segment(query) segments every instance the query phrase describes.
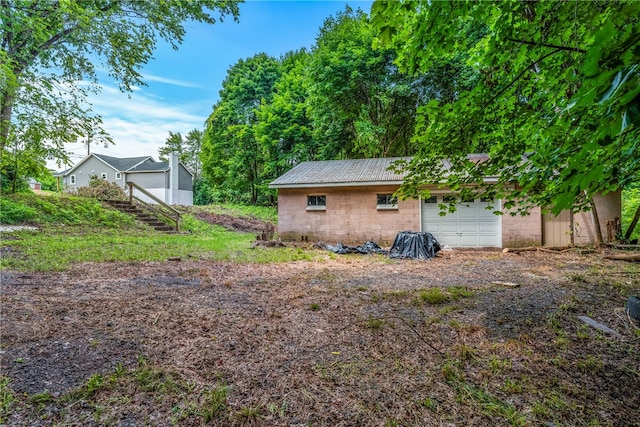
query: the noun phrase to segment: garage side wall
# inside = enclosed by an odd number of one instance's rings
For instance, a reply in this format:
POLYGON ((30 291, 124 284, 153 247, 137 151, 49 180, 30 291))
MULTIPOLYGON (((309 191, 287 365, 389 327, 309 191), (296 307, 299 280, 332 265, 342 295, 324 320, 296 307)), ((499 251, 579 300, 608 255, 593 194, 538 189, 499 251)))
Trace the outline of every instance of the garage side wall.
POLYGON ((510 211, 505 211, 502 217, 502 246, 506 248, 511 247, 515 247, 538 246, 542 244, 542 229, 541 208, 534 208, 529 213, 529 215, 525 216, 518 215, 512 216, 510 211))
POLYGON ((278 199, 279 235, 282 240, 297 241, 303 240, 312 241, 324 241, 328 243, 361 244, 372 239, 381 245, 390 245, 399 231, 420 231, 419 200, 398 200, 396 209, 377 209, 377 194, 389 194, 397 190, 398 186, 371 186, 367 187, 351 187, 288 189, 278 189, 278 199), (311 195, 326 195, 326 210, 307 210, 307 198, 311 195))
MULTIPOLYGON (((594 201, 597 208, 598 216, 604 242, 607 242, 607 221, 612 221, 616 218, 621 218, 621 191, 616 191, 603 195, 599 194, 594 196, 594 201)), ((574 245, 585 245, 594 244, 596 241, 592 217, 592 212, 587 212, 574 213, 574 245)))

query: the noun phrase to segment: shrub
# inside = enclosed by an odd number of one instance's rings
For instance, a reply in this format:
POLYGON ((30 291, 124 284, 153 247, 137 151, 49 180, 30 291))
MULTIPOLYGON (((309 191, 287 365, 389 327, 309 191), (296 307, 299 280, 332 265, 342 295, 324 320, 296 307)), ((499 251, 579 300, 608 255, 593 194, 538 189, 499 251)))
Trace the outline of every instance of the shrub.
POLYGON ((81 187, 76 190, 75 194, 79 196, 86 197, 95 198, 103 200, 127 200, 126 194, 122 188, 118 184, 99 178, 93 174, 90 178, 89 187, 81 187))
POLYGON ((38 212, 37 210, 18 201, 5 197, 0 197, 0 223, 5 224, 16 224, 34 221, 38 218, 38 212))

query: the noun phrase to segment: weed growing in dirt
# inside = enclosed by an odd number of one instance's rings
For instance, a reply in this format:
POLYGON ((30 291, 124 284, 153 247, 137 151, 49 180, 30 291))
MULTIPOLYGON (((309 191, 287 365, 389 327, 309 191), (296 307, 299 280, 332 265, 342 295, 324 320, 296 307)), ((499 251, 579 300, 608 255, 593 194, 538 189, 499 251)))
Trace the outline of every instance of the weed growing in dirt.
POLYGON ((228 411, 227 398, 227 387, 222 385, 218 385, 211 389, 205 389, 202 394, 203 394, 204 400, 202 408, 198 413, 202 417, 204 422, 208 423, 222 416, 226 416, 228 411))
POLYGON ((420 300, 429 304, 435 305, 436 304, 441 304, 449 300, 450 296, 441 289, 439 288, 431 288, 426 290, 420 291, 419 296, 420 300))
POLYGON ((6 421, 6 417, 10 414, 11 407, 13 406, 15 399, 14 395, 9 386, 11 379, 3 376, 0 380, 0 423, 4 423, 6 421))
POLYGON ((463 382, 459 382, 454 386, 457 393, 457 398, 460 402, 468 404, 472 406, 478 406, 487 416, 492 417, 496 416, 501 417, 508 421, 511 426, 526 426, 527 420, 524 415, 519 413, 513 404, 501 400, 485 390, 481 387, 476 386, 463 382))
POLYGON ((261 406, 249 406, 241 408, 236 414, 235 412, 234 417, 239 421, 241 425, 250 425, 254 423, 263 418, 261 406))

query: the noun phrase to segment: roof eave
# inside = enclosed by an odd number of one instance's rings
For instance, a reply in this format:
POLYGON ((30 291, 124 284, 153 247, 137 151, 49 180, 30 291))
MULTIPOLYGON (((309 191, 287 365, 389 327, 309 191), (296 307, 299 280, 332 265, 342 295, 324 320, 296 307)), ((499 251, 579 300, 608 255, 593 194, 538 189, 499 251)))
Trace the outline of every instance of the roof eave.
POLYGON ((300 183, 272 184, 269 185, 269 188, 277 189, 282 188, 307 188, 330 187, 344 187, 367 186, 397 185, 401 185, 403 181, 397 180, 391 181, 360 181, 342 182, 334 183, 336 182, 316 183, 300 183))
MULTIPOLYGON (((400 180, 394 180, 392 181, 357 181, 333 183, 329 182, 325 183, 300 183, 270 184, 268 188, 275 189, 284 189, 307 188, 343 187, 373 186, 379 186, 400 185, 404 182, 400 180)), ((498 177, 486 177, 482 180, 486 183, 498 183, 498 177)), ((434 186, 438 184, 430 184, 434 186)))

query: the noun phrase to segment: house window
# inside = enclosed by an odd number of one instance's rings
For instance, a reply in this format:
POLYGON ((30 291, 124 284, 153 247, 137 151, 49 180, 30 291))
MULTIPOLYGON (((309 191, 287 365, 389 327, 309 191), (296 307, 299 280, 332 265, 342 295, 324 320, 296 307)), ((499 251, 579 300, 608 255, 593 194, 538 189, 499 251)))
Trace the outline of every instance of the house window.
POLYGON ((325 210, 326 208, 326 195, 311 195, 307 196, 307 210, 325 210))
POLYGON ((474 196, 465 196, 467 197, 463 197, 462 200, 463 203, 473 203, 475 200, 474 196))
POLYGON ((424 199, 424 203, 427 204, 436 204, 437 202, 437 196, 431 196, 428 198, 424 199))
POLYGON ((106 180, 107 180, 107 173, 101 173, 101 179, 106 180))
POLYGON ((377 209, 398 209, 397 202, 397 198, 391 193, 387 193, 385 194, 377 194, 377 209))
POLYGON ((491 203, 492 204, 494 203, 494 199, 491 197, 482 197, 481 200, 481 202, 491 203))
POLYGON ((71 185, 75 185, 76 183, 76 175, 70 175, 70 182, 69 180, 70 184, 71 185))
POLYGON ((121 178, 121 174, 120 172, 116 172, 115 174, 115 178, 116 180, 120 180, 121 178))

